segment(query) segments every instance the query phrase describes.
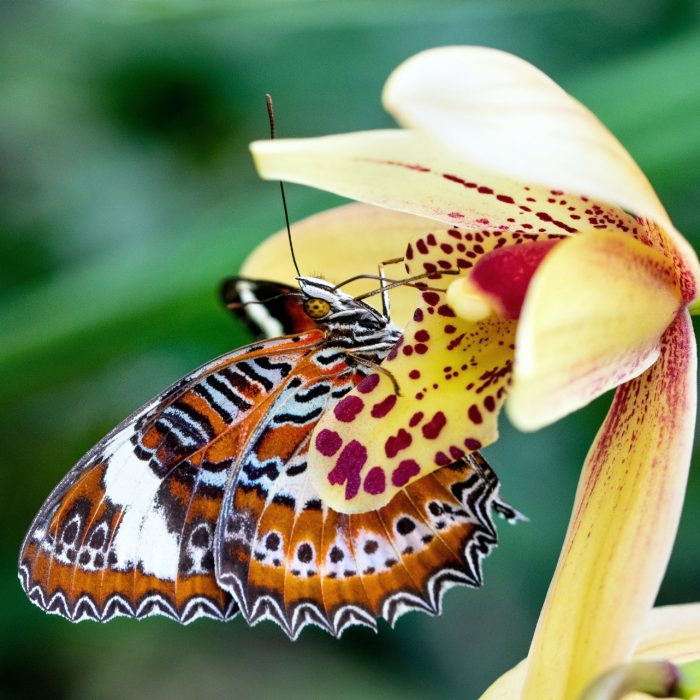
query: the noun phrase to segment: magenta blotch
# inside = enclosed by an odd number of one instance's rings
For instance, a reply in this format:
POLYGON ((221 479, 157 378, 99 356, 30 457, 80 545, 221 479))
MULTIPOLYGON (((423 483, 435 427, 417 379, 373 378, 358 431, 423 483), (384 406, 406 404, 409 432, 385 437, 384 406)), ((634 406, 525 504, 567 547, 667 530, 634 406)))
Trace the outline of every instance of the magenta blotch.
POLYGON ((333 469, 327 474, 328 482, 334 485, 345 484, 345 499, 350 500, 356 496, 359 491, 361 481, 360 477, 360 473, 367 459, 367 448, 356 440, 353 440, 346 445, 340 454, 333 469))
POLYGON ((377 418, 382 418, 388 414, 394 407, 397 401, 397 395, 391 394, 381 401, 377 403, 372 407, 371 412, 372 417, 377 418))
POLYGON ((393 472, 392 475, 392 484, 397 487, 402 487, 413 477, 420 473, 420 468, 418 464, 415 460, 410 459, 406 460, 403 460, 393 472))
POLYGON ((386 440, 385 447, 386 457, 391 458, 395 457, 398 452, 409 447, 412 442, 412 436, 405 429, 401 428, 396 436, 391 436, 386 440))
POLYGON ((364 403, 361 398, 351 395, 342 399, 334 408, 334 414, 337 419, 342 422, 352 422, 360 411, 364 408, 364 403))
POLYGON ((429 422, 422 427, 423 436, 427 439, 436 439, 447 422, 445 415, 442 411, 438 411, 429 422))
POLYGON ((336 432, 326 429, 322 429, 316 437, 315 447, 323 456, 330 457, 334 455, 340 448, 342 444, 342 439, 336 432))
POLYGON ((366 377, 358 384, 357 389, 360 393, 366 394, 369 393, 375 389, 379 383, 380 379, 379 375, 375 373, 370 375, 366 377))
POLYGON ((386 488, 386 477, 383 469, 376 465, 369 470, 364 480, 364 490, 371 495, 377 495, 383 493, 386 488))

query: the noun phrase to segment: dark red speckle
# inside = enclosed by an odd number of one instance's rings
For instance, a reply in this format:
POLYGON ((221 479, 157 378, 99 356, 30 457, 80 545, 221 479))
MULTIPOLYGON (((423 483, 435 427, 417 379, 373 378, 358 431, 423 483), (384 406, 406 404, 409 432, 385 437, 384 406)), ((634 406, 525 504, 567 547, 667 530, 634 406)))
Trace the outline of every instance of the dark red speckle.
POLYGON ((334 455, 340 448, 342 444, 342 439, 336 432, 326 429, 322 429, 317 436, 315 444, 317 449, 323 456, 330 457, 334 455))
POLYGON ((412 442, 412 436, 403 428, 399 430, 396 436, 390 436, 385 443, 385 451, 387 458, 394 458, 398 452, 410 446, 412 442))
POLYGON ((337 460, 334 468, 328 475, 328 480, 330 484, 337 485, 345 483, 345 499, 349 500, 355 497, 359 491, 360 485, 360 472, 367 459, 367 450, 362 444, 355 440, 353 440, 345 446, 337 460))
POLYGON ((397 357, 399 349, 405 341, 402 335, 401 337, 387 355, 386 359, 390 361, 395 359, 397 357))
POLYGON ((416 332, 414 337, 416 341, 421 342, 427 342, 430 338, 428 331, 421 329, 416 332))
POLYGON ((450 454, 453 459, 454 460, 458 460, 464 457, 464 451, 454 446, 450 446, 450 454))
POLYGON ((403 460, 396 469, 392 472, 392 482, 394 486, 399 487, 403 486, 414 476, 420 473, 420 468, 418 464, 415 460, 403 460))
POLYGON ((473 403, 469 408, 467 413, 469 418, 472 422, 476 424, 480 424, 483 422, 483 418, 478 407, 473 403))
POLYGON ((372 417, 377 418, 382 418, 388 414, 394 407, 397 401, 396 395, 392 394, 381 401, 372 406, 371 413, 372 417))
POLYGON ((364 481, 364 490, 371 495, 377 495, 383 493, 386 488, 386 477, 382 467, 376 466, 370 469, 367 474, 364 481))
POLYGON ((409 373, 408 377, 414 380, 415 380, 419 379, 421 375, 420 371, 416 369, 412 369, 409 373))
POLYGON ((433 306, 437 305, 440 299, 439 295, 435 292, 428 291, 422 293, 423 300, 429 305, 433 306))
POLYGON ((429 422, 422 427, 423 436, 427 439, 436 439, 447 422, 443 411, 438 411, 429 422))
POLYGON ((414 311, 413 318, 414 322, 422 322, 424 318, 424 314, 422 309, 418 308, 414 311))
POLYGON ((342 422, 352 422, 360 411, 364 408, 364 403, 360 397, 351 395, 342 399, 334 408, 334 414, 337 419, 342 422))
POLYGON ((473 438, 467 438, 464 442, 466 448, 470 451, 474 451, 479 449, 482 447, 482 443, 478 440, 473 438))
POLYGON ((417 343, 415 346, 415 352, 421 355, 427 353, 428 349, 428 345, 421 343, 417 343))
POLYGON ((423 412, 419 411, 412 415, 409 421, 409 427, 415 427, 422 420, 424 416, 423 412))
POLYGON ((370 375, 363 379, 357 387, 357 390, 361 393, 366 394, 372 392, 376 388, 379 383, 380 379, 379 375, 375 373, 370 375))
POLYGON ((548 213, 544 212, 536 212, 536 216, 541 220, 547 222, 551 222, 556 226, 570 233, 576 233, 577 229, 569 226, 563 222, 553 219, 548 213))

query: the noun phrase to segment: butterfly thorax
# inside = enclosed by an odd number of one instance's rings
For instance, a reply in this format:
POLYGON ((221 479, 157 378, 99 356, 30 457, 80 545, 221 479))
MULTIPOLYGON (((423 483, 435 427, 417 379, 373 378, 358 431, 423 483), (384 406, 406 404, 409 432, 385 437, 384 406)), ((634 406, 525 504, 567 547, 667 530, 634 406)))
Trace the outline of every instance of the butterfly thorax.
POLYGON ((349 350, 355 358, 379 364, 401 337, 401 331, 385 316, 367 304, 343 292, 329 282, 318 278, 300 277, 298 281, 304 299, 303 304, 305 312, 328 334, 328 339, 333 345, 349 350))

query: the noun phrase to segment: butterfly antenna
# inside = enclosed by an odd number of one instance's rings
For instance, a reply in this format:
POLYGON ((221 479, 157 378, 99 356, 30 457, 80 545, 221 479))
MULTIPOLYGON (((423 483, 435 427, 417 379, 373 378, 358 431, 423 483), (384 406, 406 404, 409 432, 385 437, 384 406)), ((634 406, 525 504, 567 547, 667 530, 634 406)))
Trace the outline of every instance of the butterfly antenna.
MULTIPOLYGON (((301 275, 295 255, 292 239, 285 193, 283 182, 279 181, 280 188, 283 207, 286 227, 292 260, 298 277, 302 276, 301 275)), ((266 102, 269 120, 270 130, 270 139, 275 140, 275 122, 272 98, 270 94, 266 94, 266 102)))

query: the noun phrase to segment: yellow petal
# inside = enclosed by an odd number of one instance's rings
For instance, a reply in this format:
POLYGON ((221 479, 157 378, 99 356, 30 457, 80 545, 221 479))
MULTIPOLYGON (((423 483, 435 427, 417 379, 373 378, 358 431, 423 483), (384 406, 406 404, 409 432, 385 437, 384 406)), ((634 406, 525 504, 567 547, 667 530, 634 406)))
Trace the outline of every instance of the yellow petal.
POLYGON ((424 293, 414 321, 405 328, 403 341, 382 364, 382 372, 371 375, 321 418, 312 438, 309 454, 309 472, 315 486, 325 503, 338 512, 362 512, 381 507, 406 485, 497 439, 497 419, 510 375, 515 322, 493 318, 476 324, 459 320, 445 303, 444 294, 430 291, 424 293))
POLYGON ((661 253, 625 235, 606 231, 595 231, 562 241, 545 259, 535 274, 528 289, 517 332, 514 378, 506 408, 513 423, 524 431, 537 429, 577 409, 611 388, 640 374, 657 359, 659 339, 680 307, 680 293, 675 283, 675 273, 672 262, 661 253))
MULTIPOLYGON (((321 276, 337 284, 358 274, 377 274, 378 264, 389 259, 403 256, 409 240, 436 228, 435 221, 363 204, 351 204, 335 208, 293 223, 291 227, 296 256, 302 273, 307 276, 321 276)), ((241 275, 252 278, 265 279, 296 285, 296 274, 292 262, 286 229, 268 238, 251 253, 241 270, 241 275)), ((398 287, 390 291, 392 321, 401 328, 412 316, 418 300, 415 290, 407 287, 398 287)), ((359 280, 343 288, 350 293, 359 294, 378 288, 376 280, 359 280)), ((385 273, 389 279, 403 279, 405 274, 403 265, 386 266, 385 273)), ((381 307, 379 296, 368 297, 367 302, 381 307)))
POLYGON ((665 229, 680 249, 696 279, 699 270, 697 257, 674 227, 649 182, 627 151, 591 112, 535 67, 516 56, 491 48, 454 46, 432 49, 413 56, 395 70, 387 81, 383 95, 384 105, 401 123, 421 131, 454 157, 513 179, 578 193, 620 206, 637 214, 653 219, 665 229))
MULTIPOLYGON (((700 659, 700 603, 680 605, 664 606, 652 609, 646 616, 641 629, 639 642, 632 657, 637 660, 649 660, 666 659, 678 664, 700 659)), ((481 700, 519 700, 527 672, 527 660, 523 660, 496 680, 481 697, 481 700)))
POLYGON ((266 179, 291 181, 323 189, 354 199, 478 230, 485 228, 531 233, 571 234, 579 230, 605 226, 631 231, 636 225, 636 220, 620 208, 594 204, 583 198, 556 190, 525 184, 497 175, 478 166, 466 165, 415 133, 403 130, 380 130, 308 139, 259 141, 250 145, 260 175, 266 179))
POLYGON ((523 699, 575 698, 591 680, 605 670, 630 658, 642 630, 641 624, 647 611, 651 608, 671 552, 680 515, 690 459, 696 404, 696 349, 689 315, 683 310, 663 337, 659 361, 648 372, 617 389, 612 407, 590 451, 583 470, 566 539, 531 646, 523 699))

